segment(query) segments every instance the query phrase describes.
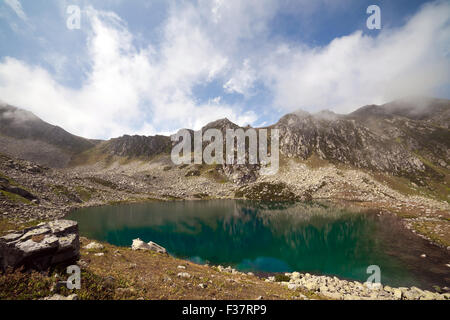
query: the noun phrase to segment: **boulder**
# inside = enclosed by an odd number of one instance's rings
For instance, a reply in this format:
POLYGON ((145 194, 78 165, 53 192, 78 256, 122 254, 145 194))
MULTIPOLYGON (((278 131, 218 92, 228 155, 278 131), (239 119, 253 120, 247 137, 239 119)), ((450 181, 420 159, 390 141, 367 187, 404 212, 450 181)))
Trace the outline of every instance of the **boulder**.
POLYGON ((403 298, 403 292, 399 289, 396 288, 392 290, 393 294, 395 299, 400 300, 403 298))
POLYGON ((55 295, 44 298, 43 300, 63 301, 69 301, 78 300, 78 296, 75 294, 70 295, 66 297, 58 294, 55 294, 55 295))
POLYGON ((105 247, 101 244, 96 242, 92 242, 90 243, 84 247, 84 249, 89 250, 101 250, 105 247))
POLYGON ((4 271, 8 268, 16 269, 22 267, 26 269, 33 269, 41 271, 46 270, 52 266, 64 263, 74 263, 79 257, 79 251, 80 245, 79 241, 78 226, 77 222, 66 220, 58 220, 47 223, 42 223, 37 226, 14 232, 0 238, 0 270, 4 271))
POLYGON ((160 253, 166 254, 167 252, 165 248, 153 242, 146 243, 140 239, 139 238, 134 240, 133 241, 132 246, 132 250, 136 250, 153 251, 160 253))
POLYGON ((151 241, 148 244, 150 248, 150 250, 155 251, 159 253, 161 253, 166 254, 167 252, 165 248, 151 241))
POLYGON ((180 278, 188 279, 192 277, 191 276, 189 273, 185 272, 181 272, 177 274, 177 277, 180 278))

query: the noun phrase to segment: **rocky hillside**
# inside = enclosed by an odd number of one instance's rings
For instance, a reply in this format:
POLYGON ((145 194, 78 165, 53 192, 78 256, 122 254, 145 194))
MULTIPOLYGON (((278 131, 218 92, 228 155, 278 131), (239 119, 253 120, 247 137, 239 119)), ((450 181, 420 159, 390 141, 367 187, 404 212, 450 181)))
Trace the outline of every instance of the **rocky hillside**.
POLYGON ((330 112, 323 112, 316 114, 310 114, 303 112, 288 114, 272 127, 280 130, 281 134, 280 147, 283 154, 290 158, 297 157, 303 159, 316 155, 321 159, 348 165, 355 167, 390 173, 400 176, 406 176, 420 184, 424 183, 423 178, 430 177, 443 180, 450 165, 450 132, 448 128, 449 122, 450 100, 431 100, 421 100, 420 109, 414 104, 408 104, 403 100, 380 106, 366 106, 348 115, 337 115, 330 112))
MULTIPOLYGON (((340 115, 327 111, 311 114, 301 111, 286 115, 269 128, 280 129, 280 152, 283 157, 305 160, 315 157, 332 163, 405 177, 419 185, 427 185, 429 180, 444 182, 448 179, 450 152, 450 101, 427 98, 412 98, 395 101, 381 106, 372 105, 363 107, 348 115, 340 115)), ((160 154, 169 155, 172 143, 170 137, 162 136, 147 137, 143 136, 126 136, 101 142, 93 141, 74 136, 59 128, 46 123, 30 113, 10 106, 1 106, 0 111, 0 152, 53 167, 72 165, 81 165, 88 162, 96 162, 115 157, 130 159, 147 159, 160 154)), ((245 183, 255 181, 259 175, 259 166, 224 165, 221 169, 232 182, 245 183)), ((235 129, 240 127, 226 119, 220 119, 203 127, 202 132, 213 127, 225 133, 226 129, 235 129)))
POLYGON ((132 136, 126 135, 119 138, 115 138, 101 144, 99 147, 103 152, 113 155, 132 158, 147 157, 163 153, 170 153, 171 142, 170 138, 165 136, 152 136, 148 137, 144 136, 132 136))
POLYGON ((96 142, 73 135, 59 127, 48 124, 40 119, 32 113, 12 106, 0 104, 0 152, 9 154, 13 156, 33 161, 47 166, 56 167, 63 167, 68 164, 72 156, 95 146, 96 142))

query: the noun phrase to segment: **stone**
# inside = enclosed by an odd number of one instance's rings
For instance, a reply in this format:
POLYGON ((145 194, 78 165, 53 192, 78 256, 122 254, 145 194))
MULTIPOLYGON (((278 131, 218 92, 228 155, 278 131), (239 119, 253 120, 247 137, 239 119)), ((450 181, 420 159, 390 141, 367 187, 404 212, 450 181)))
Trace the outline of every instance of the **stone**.
POLYGON ((87 266, 89 265, 88 262, 82 259, 81 258, 78 262, 77 260, 77 265, 83 268, 89 267, 87 266))
POLYGON ((27 270, 32 269, 40 271, 46 270, 52 266, 63 263, 75 263, 79 257, 79 251, 80 245, 79 241, 78 226, 76 222, 68 220, 58 220, 47 223, 44 223, 34 227, 27 228, 21 231, 17 231, 0 238, 0 270, 5 270, 8 268, 16 269, 22 267, 27 270))
POLYGON ((110 276, 106 276, 108 277, 105 277, 103 281, 103 285, 107 288, 113 288, 115 284, 116 281, 114 277, 110 276))
POLYGON ((150 250, 154 251, 159 253, 166 254, 167 252, 165 248, 151 241, 147 244, 150 246, 150 250))
POLYGON ((425 290, 424 292, 423 290, 423 295, 419 298, 422 300, 436 300, 436 295, 433 293, 429 291, 425 290))
POLYGON ((311 291, 315 291, 318 290, 318 286, 317 282, 316 282, 313 280, 311 281, 306 282, 304 286, 305 286, 305 288, 311 291))
POLYGON ((90 243, 84 247, 84 249, 89 250, 101 250, 105 247, 101 244, 96 242, 92 242, 90 243))
POLYGON ((179 269, 186 269, 186 266, 180 265, 176 267, 179 269))
POLYGON ((78 300, 78 296, 75 294, 70 295, 66 297, 59 294, 55 294, 55 295, 48 297, 47 297, 42 300, 64 300, 69 301, 69 300, 73 301, 74 300, 78 300))
POLYGON ((96 255, 94 256, 100 257, 104 256, 104 253, 102 252, 100 253, 93 254, 96 255))
POLYGON ((341 300, 343 299, 343 295, 339 293, 335 292, 331 293, 332 292, 327 292, 326 295, 326 297, 336 300, 341 300))
POLYGON ((319 291, 322 293, 324 293, 330 291, 328 287, 324 285, 323 285, 319 287, 319 291))
POLYGON ((291 275, 291 279, 296 280, 296 279, 300 279, 301 277, 301 276, 299 272, 293 272, 291 275))
POLYGON ((187 279, 191 278, 191 275, 190 274, 185 272, 180 272, 182 273, 178 273, 177 276, 178 278, 182 278, 187 279))
POLYGON ((139 238, 134 240, 133 241, 132 246, 132 250, 154 251, 160 253, 166 254, 167 253, 166 249, 159 245, 153 242, 146 243, 140 239, 139 238))
POLYGON ((287 288, 288 286, 288 289, 292 290, 296 290, 301 286, 298 284, 292 283, 288 283, 287 288))
POLYGON ((403 297, 403 293, 400 289, 394 288, 396 289, 392 289, 393 294, 395 299, 401 300, 403 297))

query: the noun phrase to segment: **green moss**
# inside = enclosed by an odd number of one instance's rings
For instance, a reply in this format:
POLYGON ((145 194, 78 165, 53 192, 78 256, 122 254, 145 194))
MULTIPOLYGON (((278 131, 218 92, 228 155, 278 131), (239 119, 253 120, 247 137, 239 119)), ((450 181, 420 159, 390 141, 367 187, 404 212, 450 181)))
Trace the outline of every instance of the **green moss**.
POLYGON ((95 192, 94 189, 90 189, 79 186, 78 185, 75 189, 80 199, 85 202, 89 201, 92 197, 94 192, 95 192))
POLYGON ((0 178, 2 178, 8 181, 9 185, 10 185, 21 188, 22 189, 32 194, 32 192, 28 189, 17 182, 11 178, 7 176, 1 172, 0 173, 0 178))
POLYGON ((433 232, 433 226, 431 223, 430 225, 424 222, 420 222, 418 223, 414 223, 413 225, 413 229, 417 231, 418 233, 423 235, 425 236, 433 242, 445 246, 449 246, 450 244, 445 241, 438 235, 433 232))
POLYGON ((32 202, 27 199, 22 197, 22 196, 12 193, 2 190, 0 190, 0 194, 1 193, 11 201, 16 203, 31 204, 32 202))
POLYGON ((287 276, 283 274, 276 274, 275 277, 275 281, 278 282, 289 282, 290 280, 291 279, 287 276))

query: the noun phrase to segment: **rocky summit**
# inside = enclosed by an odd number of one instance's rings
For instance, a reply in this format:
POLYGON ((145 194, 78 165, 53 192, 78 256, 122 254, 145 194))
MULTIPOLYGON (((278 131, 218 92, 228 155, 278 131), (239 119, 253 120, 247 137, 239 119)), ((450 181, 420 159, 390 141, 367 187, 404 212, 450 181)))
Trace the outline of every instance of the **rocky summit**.
POLYGON ((78 225, 76 222, 67 220, 58 220, 46 223, 42 223, 37 226, 18 231, 14 231, 0 238, 0 268, 5 271, 9 268, 16 269, 22 267, 26 269, 45 270, 52 266, 65 263, 72 263, 78 260, 80 246, 79 242, 78 225))

